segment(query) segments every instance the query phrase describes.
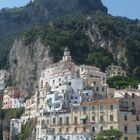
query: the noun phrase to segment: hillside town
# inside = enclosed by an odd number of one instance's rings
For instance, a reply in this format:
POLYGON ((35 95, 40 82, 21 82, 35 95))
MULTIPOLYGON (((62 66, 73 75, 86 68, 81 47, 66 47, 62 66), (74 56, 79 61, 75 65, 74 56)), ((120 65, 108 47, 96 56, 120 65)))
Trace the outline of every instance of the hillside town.
POLYGON ((124 76, 126 77, 126 72, 122 68, 118 66, 112 65, 107 68, 106 73, 104 73, 98 68, 93 66, 85 65, 84 64, 79 66, 73 63, 70 53, 70 51, 67 46, 64 50, 64 55, 61 61, 57 63, 52 64, 48 66, 42 71, 38 87, 35 93, 31 98, 24 100, 22 99, 21 94, 18 88, 14 87, 5 87, 6 72, 1 70, 0 77, 0 88, 4 89, 2 109, 20 108, 24 106, 25 110, 20 119, 16 118, 11 119, 10 128, 10 135, 9 133, 10 140, 15 140, 15 136, 21 133, 21 127, 29 121, 34 119, 35 123, 35 127, 34 127, 31 135, 33 140, 95 140, 97 134, 103 130, 115 129, 119 130, 123 133, 122 140, 140 140, 140 88, 136 89, 129 88, 125 89, 117 89, 109 88, 107 81, 107 77, 111 77, 115 75, 124 76))

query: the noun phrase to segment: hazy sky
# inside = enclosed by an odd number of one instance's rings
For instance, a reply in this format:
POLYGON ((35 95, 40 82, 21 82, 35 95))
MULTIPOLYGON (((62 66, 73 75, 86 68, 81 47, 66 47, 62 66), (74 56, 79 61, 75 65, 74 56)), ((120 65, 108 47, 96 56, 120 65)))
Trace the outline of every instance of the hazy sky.
MULTIPOLYGON (((123 16, 127 16, 127 17, 135 19, 136 18, 140 19, 140 0, 103 0, 101 1, 105 4, 104 5, 108 7, 108 9, 109 13, 116 16, 116 15, 123 16)), ((30 1, 31 0, 0 0, 0 8, 7 7, 22 6, 26 4, 26 3, 30 1)))

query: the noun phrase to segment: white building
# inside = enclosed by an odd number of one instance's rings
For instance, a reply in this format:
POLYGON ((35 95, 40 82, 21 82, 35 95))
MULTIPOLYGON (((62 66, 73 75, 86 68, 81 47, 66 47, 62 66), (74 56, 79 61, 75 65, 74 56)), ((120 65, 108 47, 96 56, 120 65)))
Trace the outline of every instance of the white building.
POLYGON ((6 85, 6 81, 7 81, 9 77, 9 73, 5 70, 0 70, 0 90, 4 90, 6 85))
POLYGON ((21 119, 11 119, 10 126, 10 140, 13 140, 17 138, 17 136, 21 131, 21 126, 22 122, 21 119))
MULTIPOLYGON (((98 98, 102 98, 107 95, 107 93, 106 74, 100 71, 100 69, 92 66, 88 66, 84 65, 78 66, 73 63, 71 59, 70 52, 68 48, 65 48, 64 53, 63 59, 60 62, 52 64, 48 66, 42 71, 41 76, 39 82, 39 88, 35 95, 30 99, 28 99, 25 103, 25 112, 23 116, 21 117, 24 123, 30 118, 32 118, 37 117, 36 134, 36 140, 40 139, 45 140, 51 140, 55 139, 56 140, 60 140, 64 138, 67 139, 78 140, 76 139, 83 140, 89 140, 91 139, 88 133, 82 133, 82 131, 75 133, 74 134, 72 130, 70 133, 64 132, 60 134, 55 133, 55 136, 53 133, 53 126, 50 126, 50 122, 48 120, 53 121, 50 119, 57 117, 61 118, 61 113, 65 116, 70 118, 71 113, 70 112, 71 107, 75 107, 80 106, 81 102, 86 101, 90 101, 93 99, 98 98)), ((59 125, 60 120, 56 120, 59 125)))

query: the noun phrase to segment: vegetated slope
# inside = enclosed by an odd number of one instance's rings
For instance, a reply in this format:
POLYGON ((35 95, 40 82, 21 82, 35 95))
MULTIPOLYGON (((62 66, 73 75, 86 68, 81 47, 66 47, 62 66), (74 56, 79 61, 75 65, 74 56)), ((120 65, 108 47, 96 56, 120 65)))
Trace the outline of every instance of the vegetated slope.
POLYGON ((139 21, 133 21, 126 18, 117 17, 113 17, 109 15, 104 14, 100 12, 98 12, 91 14, 80 14, 68 16, 50 20, 47 22, 39 26, 37 26, 21 34, 20 38, 16 40, 10 52, 10 69, 12 74, 19 85, 23 93, 30 93, 34 92, 36 85, 38 85, 38 80, 40 76, 41 70, 51 63, 59 61, 62 57, 63 53, 63 49, 67 46, 70 48, 73 61, 78 64, 83 64, 83 63, 100 67, 104 71, 106 67, 112 63, 114 63, 122 66, 135 77, 138 78, 140 67, 139 61, 138 61, 140 57, 139 38, 139 21), (27 91, 24 89, 27 88, 27 91))
POLYGON ((31 2, 24 7, 18 8, 8 9, 4 9, 0 10, 0 28, 1 26, 0 34, 0 38, 18 33, 26 29, 43 22, 44 21, 48 20, 49 18, 53 18, 63 16, 76 12, 80 12, 85 13, 94 11, 99 10, 103 12, 107 12, 107 8, 105 8, 101 2, 101 0, 57 0, 36 0, 33 2, 31 2))
MULTIPOLYGON (((30 15, 28 27, 35 26, 30 29, 21 33, 23 34, 18 33, 18 38, 16 38, 15 43, 13 40, 19 31, 15 32, 9 30, 9 34, 8 38, 4 37, 0 40, 0 68, 9 68, 14 80, 14 83, 18 84, 23 94, 30 93, 34 93, 35 88, 38 84, 38 80, 40 76, 41 70, 51 63, 55 62, 60 60, 63 54, 63 50, 67 45, 70 49, 74 63, 81 64, 83 63, 98 66, 104 71, 107 66, 113 63, 123 66, 129 72, 134 76, 138 78, 140 73, 140 64, 139 60, 140 56, 140 24, 139 20, 131 20, 126 18, 120 17, 114 17, 107 14, 104 7, 102 11, 99 7, 102 6, 96 1, 97 0, 93 1, 93 5, 97 2, 96 4, 97 8, 96 10, 92 6, 91 11, 88 3, 85 9, 85 5, 86 4, 82 5, 84 1, 80 0, 73 1, 73 0, 68 1, 69 3, 65 3, 66 1, 62 0, 58 1, 52 0, 53 1, 37 0, 24 7, 19 9, 19 17, 27 12, 30 15), (48 6, 46 12, 46 19, 42 11, 41 13, 42 9, 46 9, 46 6, 48 6), (61 13, 61 8, 67 11, 61 13), (59 2, 64 5, 64 7, 59 5, 59 2), (57 14, 58 10, 60 12, 58 16, 57 14), (100 9, 100 11, 96 11, 97 9, 100 9), (20 11, 25 10, 23 13, 20 11), (67 4, 71 5, 67 7, 67 4), (12 48, 13 41, 14 43, 12 48), (43 22, 40 24, 38 23, 43 22)), ((26 28, 22 22, 23 21, 27 21, 17 18, 17 23, 21 22, 21 25, 26 28)), ((19 26, 17 26, 18 31, 19 26)), ((4 33, 3 36, 6 36, 4 33)))
POLYGON ((42 42, 46 45, 50 45, 53 51, 54 55, 57 59, 56 60, 62 56, 62 53, 65 46, 69 46, 74 60, 78 63, 84 63, 96 65, 104 70, 109 64, 113 62, 122 66, 130 70, 140 66, 140 60, 139 62, 140 54, 140 22, 137 20, 132 20, 125 18, 119 17, 115 17, 99 12, 95 12, 97 13, 83 15, 83 14, 75 16, 69 16, 52 20, 42 25, 32 29, 24 33, 25 40, 25 44, 29 44, 33 41, 37 39, 38 37, 42 39, 42 42))

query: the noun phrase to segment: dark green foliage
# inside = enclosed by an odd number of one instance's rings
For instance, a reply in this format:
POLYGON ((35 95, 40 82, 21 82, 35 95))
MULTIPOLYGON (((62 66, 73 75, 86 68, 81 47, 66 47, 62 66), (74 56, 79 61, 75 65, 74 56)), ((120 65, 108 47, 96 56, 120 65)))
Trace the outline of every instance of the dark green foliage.
MULTIPOLYGON (((36 120, 31 120, 31 119, 24 125, 22 125, 21 132, 22 133, 18 135, 18 139, 23 140, 27 140, 32 134, 34 127, 35 129, 36 120)), ((35 131, 35 130, 34 129, 34 131, 35 131)), ((33 137, 34 137, 34 136, 33 135, 33 137)))
POLYGON ((4 122, 3 123, 3 127, 5 130, 9 130, 10 120, 13 118, 20 118, 24 111, 24 108, 18 108, 16 109, 0 109, 0 121, 4 122))
POLYGON ((2 122, 0 122, 0 140, 3 140, 3 129, 2 122))
MULTIPOLYGON (((132 20, 122 17, 114 17, 102 12, 94 12, 95 10, 88 12, 69 13, 69 7, 63 17, 58 15, 58 18, 53 19, 48 18, 46 23, 43 19, 43 13, 47 4, 42 0, 42 4, 40 1, 35 1, 35 3, 31 3, 24 8, 19 9, 14 9, 9 12, 7 10, 3 12, 4 16, 16 19, 20 22, 27 21, 34 24, 28 26, 33 26, 35 27, 29 30, 24 32, 23 35, 25 38, 25 46, 33 42, 38 38, 41 38, 43 43, 47 46, 50 45, 54 56, 57 61, 61 59, 63 52, 64 47, 67 46, 70 48, 73 60, 76 63, 81 64, 83 63, 97 66, 104 70, 109 65, 118 61, 113 58, 113 56, 117 49, 125 50, 124 57, 127 59, 121 61, 122 66, 126 68, 130 73, 135 73, 136 67, 140 67, 140 60, 139 62, 140 56, 140 29, 139 20, 132 20), (98 30, 102 40, 106 42, 112 41, 113 52, 109 51, 107 45, 104 49, 100 45, 100 40, 93 42, 87 33, 88 29, 91 29, 92 25, 96 26, 97 30, 98 30), (17 14, 19 14, 19 18, 15 18, 14 14, 11 16, 12 11, 17 14), (117 46, 121 46, 125 48, 117 48, 117 46), (38 25, 40 22, 41 19, 42 24, 38 25), (25 16, 27 13, 28 10, 28 16, 25 16), (35 21, 38 24, 35 26, 35 21), (29 9, 32 7, 31 12, 29 9), (37 13, 36 17, 33 16, 37 13), (41 6, 43 8, 39 10, 41 6), (23 19, 27 18, 28 20, 23 19), (21 12, 24 11, 24 13, 21 12)), ((9 64, 8 59, 9 52, 13 42, 12 41, 11 37, 0 40, 0 68, 4 67, 8 68, 9 64)), ((50 1, 51 5, 52 7, 54 2, 50 1)), ((28 29, 26 26, 22 30, 28 29)), ((33 52, 32 47, 29 51, 33 52)), ((52 13, 48 13, 53 16, 53 10, 52 13)), ((96 0, 97 4, 99 7, 99 4, 96 0)), ((14 62, 16 63, 16 59, 14 62)))
POLYGON ((109 78, 108 77, 107 83, 108 83, 110 87, 119 89, 128 87, 137 88, 138 84, 140 81, 133 77, 126 77, 117 76, 109 78))
POLYGON ((122 132, 115 129, 109 129, 111 130, 107 130, 101 131, 101 132, 97 134, 97 140, 119 140, 122 136, 122 132))
POLYGON ((14 34, 14 35, 25 30, 25 29, 30 28, 35 25, 37 25, 51 18, 63 16, 68 15, 75 12, 80 12, 85 13, 93 11, 99 10, 103 12, 107 13, 107 8, 103 6, 101 0, 85 0, 87 1, 81 0, 68 0, 66 3, 65 0, 36 0, 33 2, 31 2, 24 7, 16 8, 9 9, 7 8, 0 10, 0 25, 1 29, 0 34, 0 38, 2 37, 9 36, 14 34))
POLYGON ((0 69, 4 68, 7 69, 9 68, 9 63, 8 58, 9 60, 9 52, 13 44, 13 37, 7 37, 9 38, 4 38, 0 39, 0 69))
POLYGON ((136 79, 140 80, 140 67, 137 67, 133 69, 133 75, 136 79))
POLYGON ((24 33, 25 37, 25 43, 29 44, 37 38, 39 37, 43 40, 42 41, 46 46, 50 45, 54 54, 54 56, 58 61, 61 57, 63 52, 63 50, 65 46, 69 46, 74 61, 79 64, 84 63, 98 66, 99 67, 103 70, 109 65, 113 62, 114 62, 118 61, 113 59, 112 55, 107 48, 101 48, 98 44, 94 44, 91 40, 86 34, 86 30, 91 26, 91 23, 96 25, 98 28, 103 38, 107 41, 109 40, 113 42, 114 52, 114 54, 117 49, 116 46, 123 46, 125 50, 125 54, 124 55, 127 59, 127 63, 123 61, 122 62, 122 66, 126 67, 128 62, 128 68, 126 68, 130 71, 134 69, 138 66, 140 66, 140 61, 138 61, 140 57, 140 43, 139 38, 140 34, 136 32, 140 31, 140 26, 138 26, 138 21, 128 20, 130 19, 119 17, 113 17, 109 15, 100 12, 96 12, 89 15, 95 20, 91 21, 87 20, 88 14, 83 14, 67 16, 65 17, 52 20, 42 25, 32 29, 24 33))
POLYGON ((130 69, 135 68, 135 67, 140 66, 140 60, 139 62, 140 56, 140 27, 139 20, 131 20, 124 17, 116 17, 110 16, 100 12, 97 12, 96 15, 95 22, 99 29, 102 34, 102 35, 106 40, 110 40, 113 41, 115 46, 117 45, 121 45, 125 47, 126 51, 126 56, 128 64, 130 69))
POLYGON ((95 65, 99 67, 103 70, 110 64, 111 64, 113 58, 107 49, 99 47, 100 46, 93 45, 89 37, 85 34, 85 30, 87 22, 85 19, 88 16, 84 15, 79 15, 75 16, 70 16, 53 20, 50 21, 42 25, 32 29, 28 31, 23 34, 25 38, 25 44, 28 44, 32 42, 37 38, 41 38, 43 43, 47 46, 50 45, 54 56, 57 61, 62 58, 63 53, 63 49, 67 46, 70 48, 72 57, 75 62, 79 64, 86 63, 86 64, 95 65))

